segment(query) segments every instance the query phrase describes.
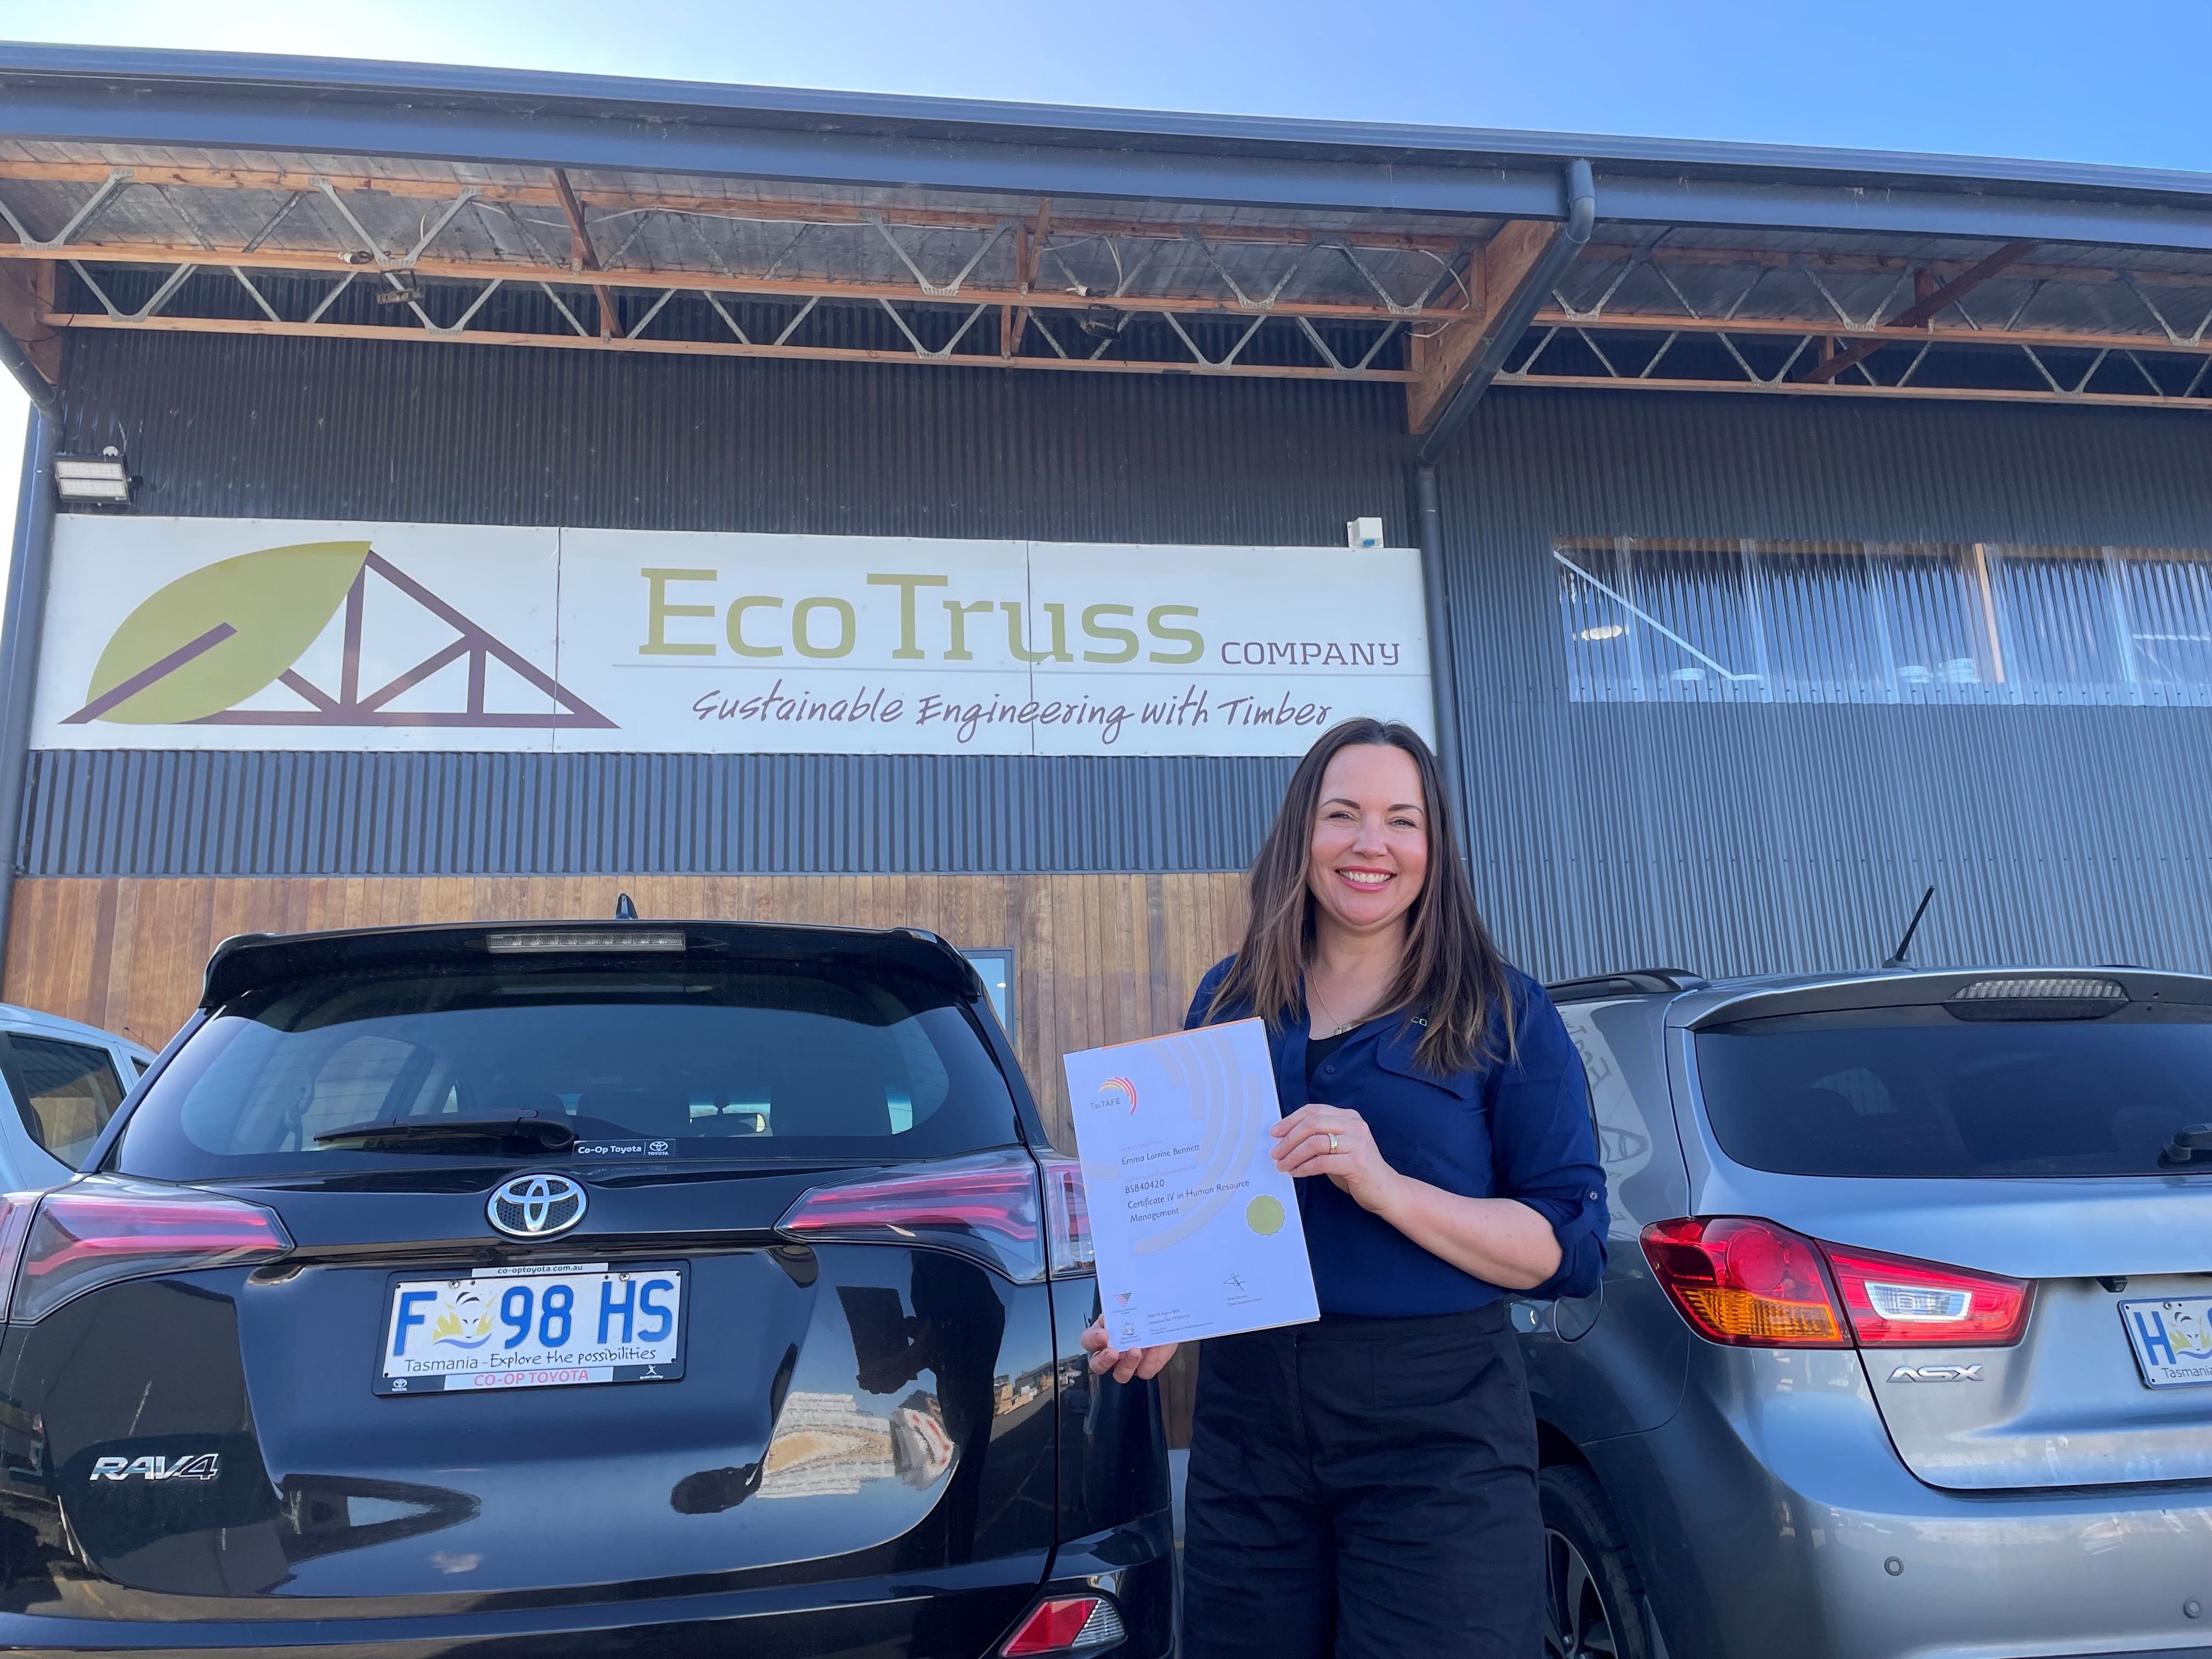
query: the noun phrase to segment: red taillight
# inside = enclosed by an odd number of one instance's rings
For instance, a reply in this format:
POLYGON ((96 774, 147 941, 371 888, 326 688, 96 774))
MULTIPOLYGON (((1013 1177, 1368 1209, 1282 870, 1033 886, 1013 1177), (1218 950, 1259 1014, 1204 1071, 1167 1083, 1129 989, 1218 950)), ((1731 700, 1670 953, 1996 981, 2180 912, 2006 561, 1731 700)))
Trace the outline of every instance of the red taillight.
POLYGON ((107 1282, 165 1272, 202 1269, 281 1256, 292 1247, 275 1214, 259 1206, 194 1189, 159 1188, 94 1176, 44 1195, 27 1231, 9 1313, 12 1322, 33 1322, 73 1297, 107 1282))
POLYGON ((10 1193, 0 1197, 0 1309, 4 1309, 15 1279, 24 1243, 42 1194, 36 1191, 10 1193))
POLYGON ((845 1242, 925 1244, 969 1255, 1020 1282, 1045 1278, 1048 1262, 1038 1164, 1027 1152, 1015 1150, 918 1164, 842 1183, 815 1188, 802 1195, 778 1224, 778 1231, 806 1242, 845 1242))
POLYGON ((1042 1154, 1039 1158, 1045 1189, 1051 1276, 1057 1278, 1077 1277, 1095 1272, 1095 1256, 1085 1185, 1079 1161, 1057 1154, 1042 1154))
POLYGON ((1851 1345, 1812 1240, 1765 1220, 1724 1217, 1663 1221, 1647 1226, 1641 1236, 1644 1249, 1659 1282, 1694 1329, 1711 1341, 1734 1346, 1844 1347, 1851 1345))
POLYGON ((1653 1223, 1642 1234, 1643 1247, 1657 1279, 1694 1330, 1711 1341, 1742 1346, 1792 1347, 2003 1346, 2017 1341, 2025 1329, 2033 1286, 2023 1281, 1813 1240, 1767 1220, 1722 1216, 1653 1223))
POLYGON ((1844 1246, 1822 1245, 1857 1340, 1862 1346, 1927 1347, 2008 1346, 2017 1341, 2024 1331, 2032 1300, 2032 1285, 2025 1281, 1844 1246))
POLYGON ((1121 1641, 1126 1632, 1112 1602, 1097 1595, 1049 1599, 1033 1607, 999 1650, 1006 1659, 1022 1659, 1022 1656, 1072 1655, 1094 1650, 1121 1641))

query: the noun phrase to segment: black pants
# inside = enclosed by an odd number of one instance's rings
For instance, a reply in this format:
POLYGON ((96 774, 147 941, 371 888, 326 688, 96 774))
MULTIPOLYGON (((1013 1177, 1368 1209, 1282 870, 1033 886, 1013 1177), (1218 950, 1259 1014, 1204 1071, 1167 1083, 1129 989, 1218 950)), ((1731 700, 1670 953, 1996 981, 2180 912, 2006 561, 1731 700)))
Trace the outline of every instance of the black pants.
POLYGON ((1202 1351, 1187 1487, 1182 1659, 1540 1659, 1543 1552, 1535 1484, 1535 1433, 1521 1356, 1500 1303, 1468 1314, 1401 1320, 1326 1318, 1320 1323, 1208 1340, 1202 1351))

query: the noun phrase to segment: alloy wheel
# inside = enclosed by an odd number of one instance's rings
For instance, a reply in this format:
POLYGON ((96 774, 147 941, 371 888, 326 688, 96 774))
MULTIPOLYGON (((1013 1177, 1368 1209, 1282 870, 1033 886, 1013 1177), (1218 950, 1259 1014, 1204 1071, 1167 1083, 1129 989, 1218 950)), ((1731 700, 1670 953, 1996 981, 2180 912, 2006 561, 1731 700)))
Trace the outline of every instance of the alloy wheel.
POLYGON ((1545 1528, 1547 1576, 1545 1647, 1547 1659, 1615 1659, 1619 1650, 1613 1629, 1612 1612, 1605 1604, 1597 1580, 1577 1547, 1562 1531, 1545 1528))

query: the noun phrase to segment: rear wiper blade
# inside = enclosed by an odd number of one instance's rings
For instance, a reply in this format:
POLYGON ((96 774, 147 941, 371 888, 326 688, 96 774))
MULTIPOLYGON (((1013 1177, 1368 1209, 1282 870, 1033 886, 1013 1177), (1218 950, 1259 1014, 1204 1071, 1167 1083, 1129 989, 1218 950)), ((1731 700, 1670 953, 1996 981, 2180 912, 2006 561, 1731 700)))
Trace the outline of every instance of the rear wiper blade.
POLYGON ((565 1152, 576 1144, 576 1131, 566 1121, 531 1116, 480 1118, 442 1116, 420 1119, 372 1121, 347 1126, 315 1135, 317 1145, 374 1150, 388 1147, 406 1147, 435 1151, 441 1142, 480 1145, 486 1142, 519 1144, 538 1152, 565 1152))
POLYGON ((2212 1123, 2199 1123, 2178 1128, 2162 1152, 2159 1161, 2161 1168, 2187 1168, 2194 1170, 2212 1170, 2212 1123))

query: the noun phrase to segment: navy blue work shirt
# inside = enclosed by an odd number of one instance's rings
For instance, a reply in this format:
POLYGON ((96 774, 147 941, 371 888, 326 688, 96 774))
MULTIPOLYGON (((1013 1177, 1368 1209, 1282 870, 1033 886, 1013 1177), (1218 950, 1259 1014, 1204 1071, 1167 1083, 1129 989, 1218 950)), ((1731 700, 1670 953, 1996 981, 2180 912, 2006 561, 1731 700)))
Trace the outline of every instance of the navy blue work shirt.
MULTIPOLYGON (((1464 1197, 1515 1199, 1547 1218, 1561 1246, 1562 1261, 1554 1277, 1534 1289, 1511 1292, 1469 1274, 1421 1247, 1322 1176, 1300 1179, 1301 1212, 1322 1312, 1361 1317, 1410 1317, 1476 1310, 1510 1293, 1539 1299, 1586 1295, 1596 1291, 1605 1262, 1607 1212, 1582 1061, 1555 1007, 1539 983, 1510 969, 1516 1056, 1440 1078, 1415 1063, 1419 1016, 1387 1015, 1356 1028, 1318 1068, 1310 1093, 1307 1080, 1308 1029, 1301 1018, 1267 1036, 1283 1115, 1312 1101, 1356 1110, 1370 1127, 1382 1157, 1394 1170, 1464 1197)), ((1209 1020, 1213 995, 1235 959, 1221 961, 1201 979, 1185 1028, 1253 1017, 1250 1007, 1226 1007, 1209 1020)), ((1504 1053, 1501 1013, 1491 1045, 1504 1053)))

